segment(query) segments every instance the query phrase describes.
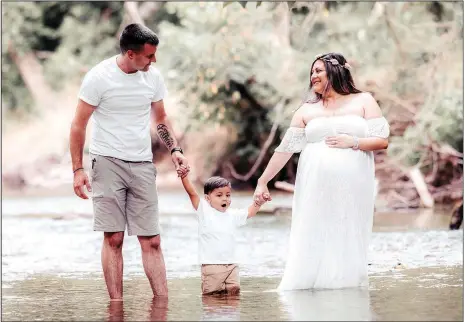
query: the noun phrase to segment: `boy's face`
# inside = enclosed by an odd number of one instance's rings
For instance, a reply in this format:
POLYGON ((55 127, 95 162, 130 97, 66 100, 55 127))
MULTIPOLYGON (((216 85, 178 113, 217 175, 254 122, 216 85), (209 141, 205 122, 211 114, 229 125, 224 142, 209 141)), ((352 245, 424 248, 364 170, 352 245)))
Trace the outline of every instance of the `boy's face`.
POLYGON ((229 207, 231 203, 231 187, 229 186, 224 186, 226 187, 217 188, 205 196, 205 199, 210 203, 211 207, 221 212, 225 212, 229 207))

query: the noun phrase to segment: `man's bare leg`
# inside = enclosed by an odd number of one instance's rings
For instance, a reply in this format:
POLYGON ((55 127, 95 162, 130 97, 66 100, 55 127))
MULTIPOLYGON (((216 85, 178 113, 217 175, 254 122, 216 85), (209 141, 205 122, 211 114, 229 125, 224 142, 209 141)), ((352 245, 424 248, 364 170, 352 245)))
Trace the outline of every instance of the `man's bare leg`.
POLYGON ((123 265, 122 248, 124 237, 124 232, 111 232, 113 233, 104 232, 104 239, 102 249, 101 258, 103 271, 108 292, 111 300, 122 300, 123 296, 123 265))
POLYGON ((164 260, 160 243, 160 234, 155 236, 138 236, 139 241, 141 246, 143 264, 145 272, 149 280, 154 296, 167 296, 168 294, 166 275, 166 270, 164 260))

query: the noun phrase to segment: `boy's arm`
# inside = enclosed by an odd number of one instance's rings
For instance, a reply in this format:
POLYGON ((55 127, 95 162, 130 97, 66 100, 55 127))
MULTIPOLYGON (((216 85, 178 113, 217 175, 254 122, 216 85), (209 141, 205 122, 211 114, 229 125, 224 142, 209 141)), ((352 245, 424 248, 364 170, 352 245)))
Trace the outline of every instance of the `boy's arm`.
POLYGON ((265 199, 265 201, 261 202, 254 198, 254 200, 253 204, 249 206, 248 210, 248 214, 247 219, 252 217, 256 215, 260 209, 262 205, 266 202, 266 200, 269 200, 270 196, 267 192, 263 196, 265 199))
POLYGON ((185 177, 184 175, 181 180, 184 188, 187 193, 188 194, 192 204, 196 211, 198 209, 200 198, 194 187, 188 177, 186 173, 185 177))
POLYGON ((248 210, 248 214, 247 219, 252 217, 256 215, 260 209, 261 207, 264 203, 261 203, 261 205, 258 201, 254 201, 254 203, 253 204, 249 206, 248 210))

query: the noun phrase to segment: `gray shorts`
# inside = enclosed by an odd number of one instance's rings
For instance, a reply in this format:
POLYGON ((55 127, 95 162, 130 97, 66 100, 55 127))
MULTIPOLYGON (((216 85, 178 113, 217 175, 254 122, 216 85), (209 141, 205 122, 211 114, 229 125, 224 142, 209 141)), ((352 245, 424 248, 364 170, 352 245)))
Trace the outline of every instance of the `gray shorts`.
POLYGON ((94 217, 94 231, 117 232, 125 231, 127 224, 128 235, 149 236, 157 235, 160 233, 158 209, 158 197, 156 185, 156 168, 152 162, 128 162, 116 158, 90 154, 91 160, 91 180, 94 217))

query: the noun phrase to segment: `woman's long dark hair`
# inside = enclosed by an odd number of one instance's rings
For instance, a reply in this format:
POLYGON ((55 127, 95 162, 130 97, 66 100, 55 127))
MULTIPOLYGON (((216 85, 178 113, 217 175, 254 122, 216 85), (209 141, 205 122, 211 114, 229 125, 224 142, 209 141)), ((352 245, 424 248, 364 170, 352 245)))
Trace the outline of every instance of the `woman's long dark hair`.
POLYGON ((338 53, 327 53, 316 57, 311 66, 310 73, 310 79, 311 77, 311 72, 316 61, 320 60, 324 63, 328 80, 328 81, 322 94, 314 93, 314 97, 308 97, 313 87, 311 80, 308 89, 307 94, 302 103, 302 104, 309 103, 316 103, 323 99, 331 87, 337 94, 346 95, 363 92, 356 88, 347 61, 344 56, 338 53))

